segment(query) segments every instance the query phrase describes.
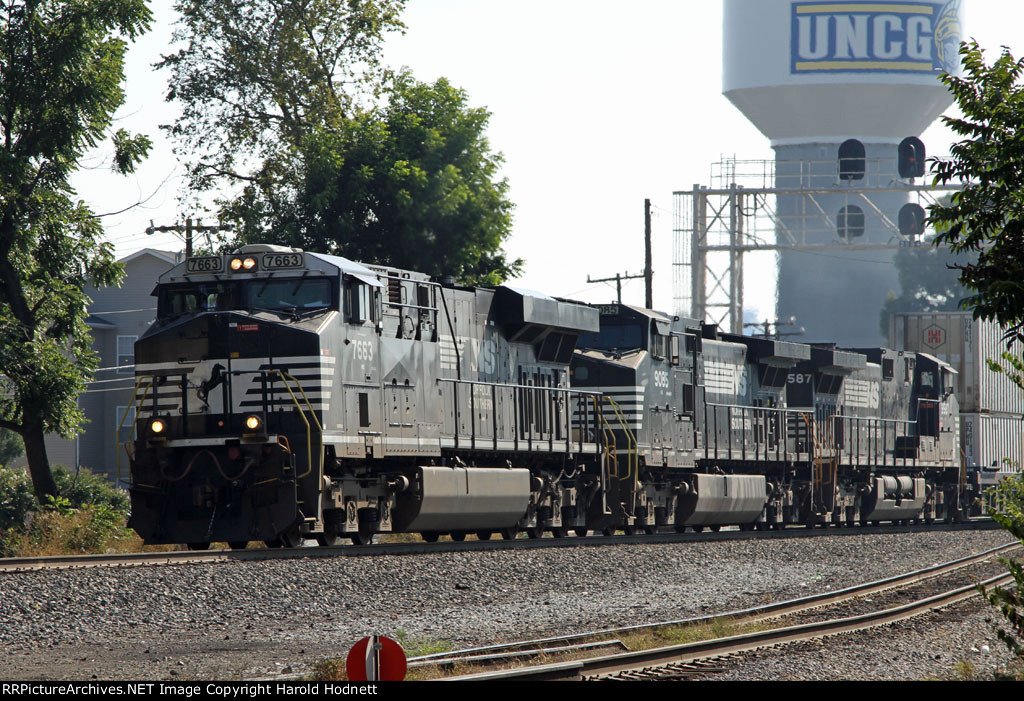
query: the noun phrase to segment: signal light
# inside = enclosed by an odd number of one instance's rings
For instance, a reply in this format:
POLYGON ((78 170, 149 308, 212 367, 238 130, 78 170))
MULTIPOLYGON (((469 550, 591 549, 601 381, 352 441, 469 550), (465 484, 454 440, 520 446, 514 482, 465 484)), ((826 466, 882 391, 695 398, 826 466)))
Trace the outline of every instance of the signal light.
POLYGON ((838 151, 839 163, 839 176, 841 180, 860 180, 864 178, 866 167, 866 152, 863 143, 856 139, 848 139, 841 144, 838 151))
POLYGON ((900 209, 898 217, 898 223, 900 234, 905 237, 916 238, 924 234, 925 229, 925 221, 926 215, 924 210, 919 204, 913 203, 908 203, 900 209))
POLYGON ((858 237, 863 236, 865 228, 865 216, 863 210, 859 207, 855 205, 847 205, 840 210, 837 217, 837 232, 839 237, 847 240, 858 237))
POLYGON ((907 137, 898 145, 898 171, 901 178, 910 179, 924 176, 926 154, 923 142, 916 137, 907 137))

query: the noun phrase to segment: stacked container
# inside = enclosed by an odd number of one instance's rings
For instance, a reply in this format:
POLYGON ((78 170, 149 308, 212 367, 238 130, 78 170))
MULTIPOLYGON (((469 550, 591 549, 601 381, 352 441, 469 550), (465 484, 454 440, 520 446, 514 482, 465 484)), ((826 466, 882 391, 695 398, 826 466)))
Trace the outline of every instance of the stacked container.
MULTIPOLYGON (((895 349, 927 353, 949 363, 957 372, 955 388, 961 411, 960 431, 962 448, 968 467, 982 468, 982 483, 993 483, 1002 474, 1019 470, 1024 461, 1024 392, 1005 376, 989 369, 987 359, 998 360, 1007 347, 1003 338, 1004 330, 995 322, 974 320, 969 312, 897 313, 890 316, 889 342, 895 349)), ((1021 353, 1020 345, 1013 352, 1021 353)))

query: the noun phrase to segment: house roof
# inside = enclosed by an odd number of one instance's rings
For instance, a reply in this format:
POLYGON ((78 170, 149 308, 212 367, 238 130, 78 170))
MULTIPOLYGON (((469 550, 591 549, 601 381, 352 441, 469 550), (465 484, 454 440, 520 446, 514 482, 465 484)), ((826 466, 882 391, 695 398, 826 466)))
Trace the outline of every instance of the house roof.
POLYGON ((92 328, 116 328, 117 325, 95 314, 89 314, 85 321, 86 325, 92 328))
POLYGON ((166 262, 171 265, 175 265, 181 261, 183 254, 180 252, 164 251, 150 248, 144 248, 120 259, 118 262, 126 264, 147 255, 155 257, 166 262))

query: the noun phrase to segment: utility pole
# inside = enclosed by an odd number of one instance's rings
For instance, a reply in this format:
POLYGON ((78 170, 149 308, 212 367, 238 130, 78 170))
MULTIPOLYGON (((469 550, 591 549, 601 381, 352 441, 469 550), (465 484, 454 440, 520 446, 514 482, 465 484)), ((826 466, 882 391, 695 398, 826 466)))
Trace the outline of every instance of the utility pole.
POLYGON ((156 232, 164 232, 185 233, 185 258, 191 258, 193 250, 193 234, 196 233, 202 234, 212 232, 229 230, 231 227, 227 225, 203 226, 199 219, 194 226, 191 218, 187 218, 184 227, 179 224, 168 226, 162 226, 158 227, 154 226, 152 220, 150 225, 146 230, 147 235, 151 235, 156 232))
POLYGON ((645 276, 643 275, 630 275, 628 272, 624 274, 617 273, 614 277, 599 279, 591 279, 588 274, 587 283, 590 284, 614 281, 616 282, 618 303, 622 304, 622 280, 637 279, 645 276))
POLYGON ((764 332, 754 335, 769 339, 780 340, 785 337, 805 335, 805 331, 804 327, 797 327, 793 332, 781 332, 779 327, 790 326, 796 327, 796 318, 791 316, 788 320, 777 320, 773 322, 766 320, 762 322, 748 322, 743 324, 744 328, 761 328, 764 332), (774 326, 774 334, 770 331, 774 326))
POLYGON ((652 258, 652 240, 651 217, 651 203, 650 199, 645 199, 644 203, 645 209, 645 268, 644 272, 645 284, 645 307, 648 309, 653 309, 653 281, 652 258))
POLYGON ((622 304, 622 280, 645 278, 645 308, 653 309, 653 285, 651 223, 651 203, 649 199, 645 199, 644 203, 645 209, 645 268, 642 274, 630 275, 628 272, 624 274, 617 274, 613 277, 592 280, 588 274, 587 283, 591 284, 615 281, 617 290, 617 303, 622 304))

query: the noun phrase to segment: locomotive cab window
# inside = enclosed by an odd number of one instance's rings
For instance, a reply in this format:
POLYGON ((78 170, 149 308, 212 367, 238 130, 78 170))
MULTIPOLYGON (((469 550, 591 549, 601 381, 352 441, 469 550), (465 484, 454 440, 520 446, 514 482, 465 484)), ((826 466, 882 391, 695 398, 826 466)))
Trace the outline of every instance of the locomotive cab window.
POLYGON ((349 321, 353 323, 359 323, 376 320, 375 307, 375 295, 370 286, 354 279, 348 279, 346 291, 346 314, 349 321))
POLYGON ((650 341, 650 351, 653 356, 662 360, 668 358, 670 353, 670 336, 660 334, 652 322, 652 327, 650 341))
POLYGON ((158 302, 158 318, 165 319, 188 313, 212 311, 223 311, 237 309, 237 285, 233 283, 204 283, 191 285, 167 287, 160 290, 158 302))

